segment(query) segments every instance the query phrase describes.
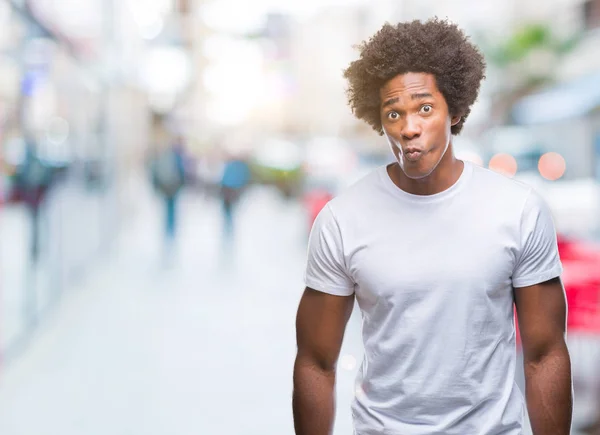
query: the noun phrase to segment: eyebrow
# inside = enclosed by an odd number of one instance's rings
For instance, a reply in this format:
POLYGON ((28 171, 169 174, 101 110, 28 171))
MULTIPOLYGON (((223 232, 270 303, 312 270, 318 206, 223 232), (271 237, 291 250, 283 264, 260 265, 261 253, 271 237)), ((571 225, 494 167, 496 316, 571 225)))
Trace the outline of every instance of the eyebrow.
POLYGON ((415 100, 419 99, 430 98, 434 96, 430 93, 425 92, 423 93, 416 93, 411 95, 411 100, 415 100))
MULTIPOLYGON (((415 100, 434 97, 431 93, 423 92, 425 93, 419 93, 411 94, 411 100, 415 100)), ((400 101, 398 97, 394 97, 387 100, 383 103, 383 107, 386 107, 394 104, 400 101)))

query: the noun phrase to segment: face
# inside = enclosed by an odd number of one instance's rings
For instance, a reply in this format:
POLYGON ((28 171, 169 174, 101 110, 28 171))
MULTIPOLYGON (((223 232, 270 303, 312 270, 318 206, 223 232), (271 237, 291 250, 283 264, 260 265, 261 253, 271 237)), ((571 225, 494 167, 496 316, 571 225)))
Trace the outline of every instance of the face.
POLYGON ((456 124, 460 121, 460 117, 451 117, 445 99, 437 87, 435 78, 432 74, 422 73, 405 73, 390 80, 380 89, 380 113, 383 129, 393 153, 405 175, 413 180, 427 177, 435 170, 448 149, 451 139, 451 126, 456 124))

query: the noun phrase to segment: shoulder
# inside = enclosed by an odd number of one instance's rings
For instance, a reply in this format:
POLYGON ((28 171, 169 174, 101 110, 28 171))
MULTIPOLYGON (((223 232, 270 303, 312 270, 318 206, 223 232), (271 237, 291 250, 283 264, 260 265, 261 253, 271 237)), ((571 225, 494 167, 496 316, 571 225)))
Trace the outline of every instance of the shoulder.
POLYGON ((526 197, 532 189, 529 185, 520 181, 489 169, 476 165, 472 164, 473 168, 473 174, 475 181, 487 189, 494 191, 504 192, 508 192, 526 197))
POLYGON ((473 186, 486 198, 486 202, 494 203, 506 208, 516 208, 520 213, 524 208, 530 197, 534 196, 541 201, 541 198, 535 192, 531 186, 523 182, 477 165, 473 165, 473 186))
POLYGON ((357 209, 365 210, 371 204, 381 195, 382 191, 381 173, 384 167, 378 167, 368 173, 346 188, 332 199, 328 204, 332 214, 336 217, 344 220, 356 214, 357 209))
POLYGON ((474 181, 473 185, 480 189, 481 196, 494 212, 498 212, 502 211, 504 216, 508 213, 517 219, 522 225, 524 221, 541 218, 552 219, 552 213, 547 202, 534 187, 524 182, 508 177, 485 168, 474 165, 474 181))

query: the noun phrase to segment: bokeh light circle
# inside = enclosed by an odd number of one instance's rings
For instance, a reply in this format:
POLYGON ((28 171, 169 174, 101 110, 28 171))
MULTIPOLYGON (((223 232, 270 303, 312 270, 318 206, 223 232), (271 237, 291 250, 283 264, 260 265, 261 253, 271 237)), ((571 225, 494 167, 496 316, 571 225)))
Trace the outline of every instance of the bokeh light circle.
POLYGON ((512 177, 517 173, 517 163, 515 158, 509 154, 500 153, 493 156, 490 160, 488 166, 490 169, 500 173, 507 176, 512 177))
POLYGON ((553 181, 557 180, 563 176, 566 170, 566 164, 565 160, 559 153, 553 152, 549 152, 541 156, 538 163, 538 169, 541 176, 548 180, 553 181))

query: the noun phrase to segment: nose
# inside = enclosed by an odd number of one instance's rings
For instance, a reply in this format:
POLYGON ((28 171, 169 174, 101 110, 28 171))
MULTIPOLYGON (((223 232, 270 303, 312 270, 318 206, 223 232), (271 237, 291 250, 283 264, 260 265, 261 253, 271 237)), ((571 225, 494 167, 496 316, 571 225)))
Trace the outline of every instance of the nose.
POLYGON ((407 116, 401 132, 405 139, 409 140, 420 136, 421 132, 421 127, 419 121, 415 117, 411 116, 407 116))

